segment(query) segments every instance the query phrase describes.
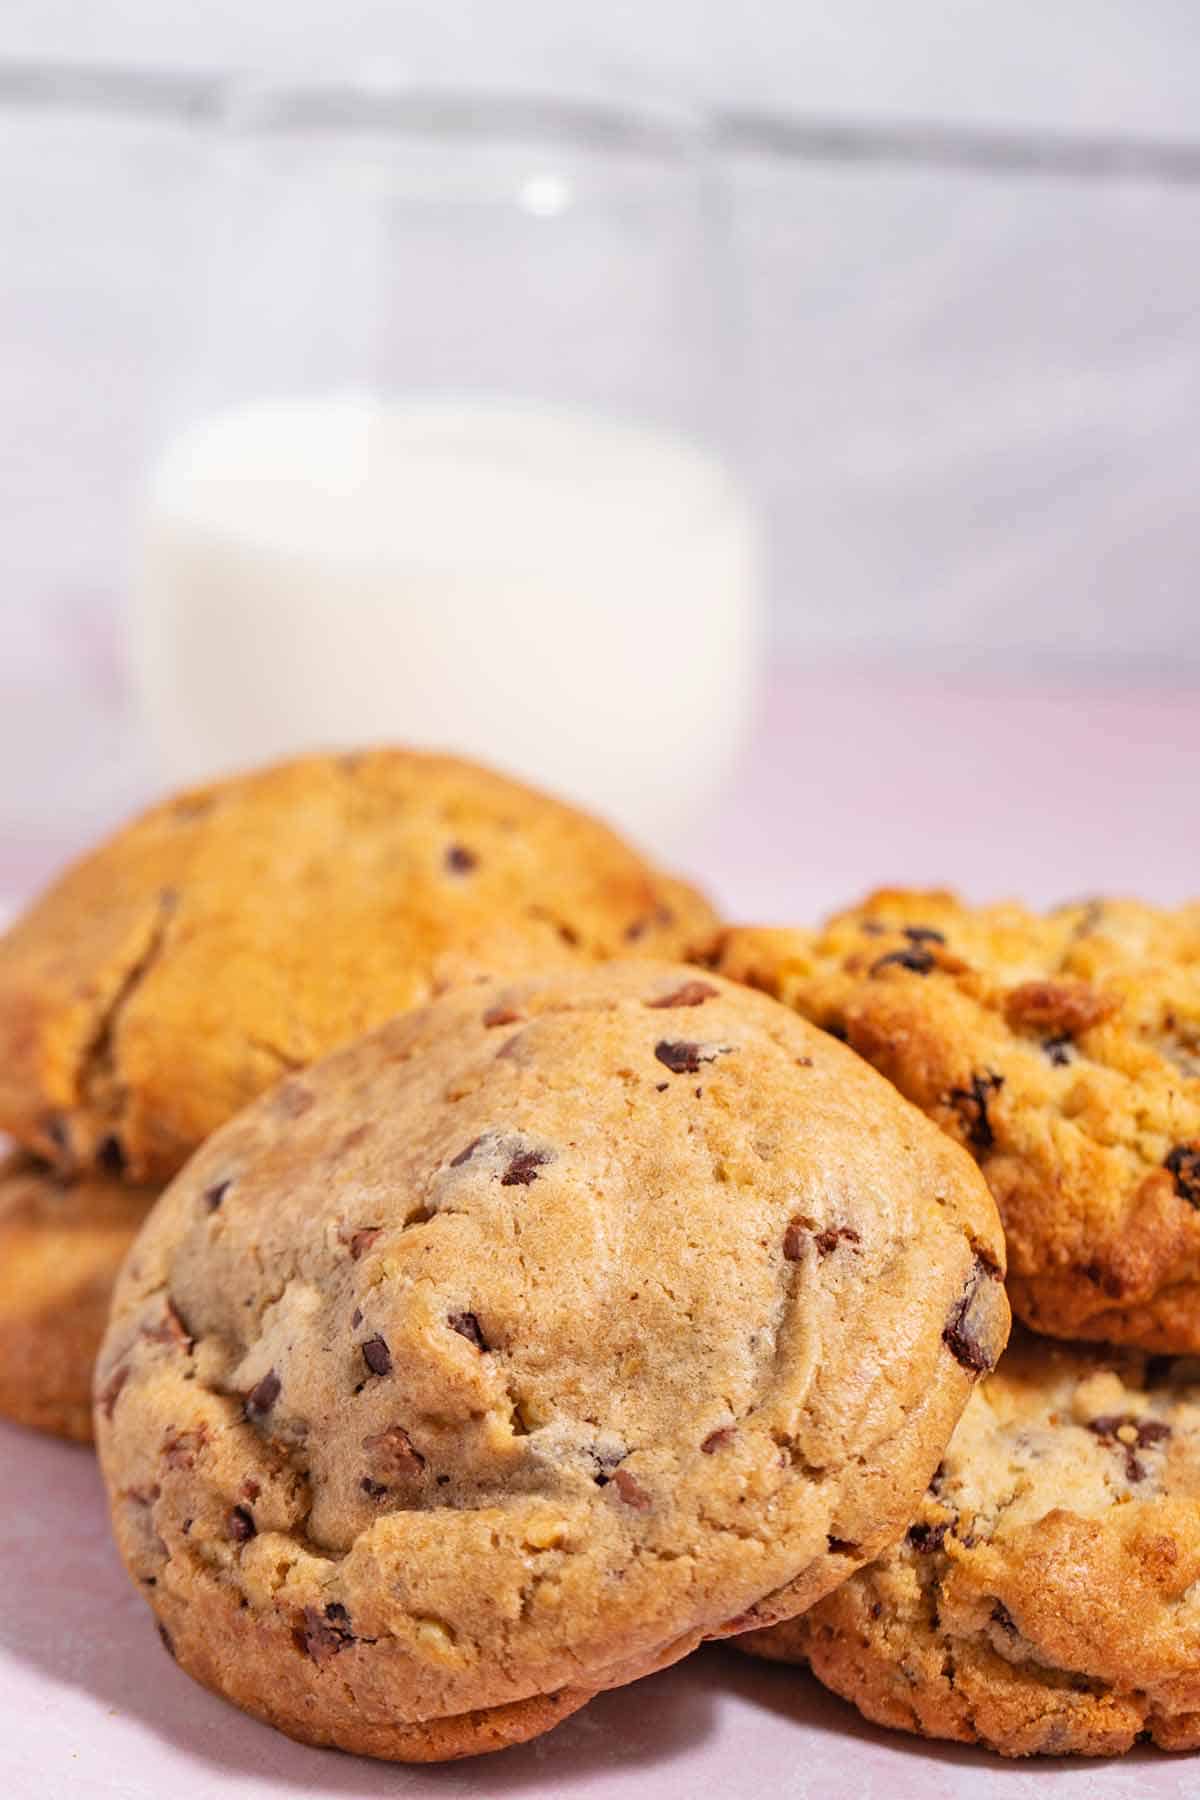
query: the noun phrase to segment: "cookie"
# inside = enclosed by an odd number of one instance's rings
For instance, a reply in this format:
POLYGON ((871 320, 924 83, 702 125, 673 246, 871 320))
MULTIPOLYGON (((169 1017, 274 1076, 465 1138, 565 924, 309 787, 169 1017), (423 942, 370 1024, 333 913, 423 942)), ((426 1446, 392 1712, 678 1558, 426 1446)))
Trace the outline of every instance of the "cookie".
POLYGON ((68 1185, 30 1159, 17 1155, 0 1164, 0 1417, 68 1438, 89 1442, 92 1436, 91 1392, 93 1367, 106 1324, 112 1288, 121 1262, 152 1204, 153 1192, 128 1188, 99 1176, 68 1185))
POLYGON ((212 1130, 280 1077, 466 975, 618 954, 690 956, 710 943, 716 922, 704 900, 681 884, 659 876, 609 830, 570 808, 476 766, 445 757, 386 749, 358 755, 309 757, 190 792, 156 807, 69 870, 0 941, 0 1129, 66 1172, 93 1165, 135 1180, 165 1181, 212 1130))
POLYGON ((971 1399, 907 1538, 802 1618, 741 1640, 741 1646, 782 1661, 808 1661, 820 1680, 878 1723, 939 1738, 982 1743, 1007 1756, 1122 1753, 1142 1737, 1173 1750, 1200 1748, 1200 1362, 1053 1344, 1021 1334, 971 1399))
POLYGON ((678 1658, 704 1638, 768 1622, 809 1604, 904 1529, 978 1374, 994 1362, 1007 1332, 999 1219, 975 1165, 859 1059, 770 1000, 679 965, 620 963, 456 989, 284 1083, 207 1141, 160 1202, 126 1265, 97 1373, 97 1433, 119 1547, 182 1665, 196 1678, 296 1738, 405 1761, 468 1754, 536 1734, 593 1694, 678 1658))
POLYGON ((1125 901, 1081 902, 1039 916, 1016 904, 969 907, 948 894, 882 891, 813 932, 734 930, 724 946, 724 972, 762 987, 848 1042, 976 1157, 998 1202, 1008 1241, 1010 1294, 1016 1314, 1041 1333, 1122 1343, 1165 1352, 1200 1352, 1200 905, 1170 911, 1125 901))

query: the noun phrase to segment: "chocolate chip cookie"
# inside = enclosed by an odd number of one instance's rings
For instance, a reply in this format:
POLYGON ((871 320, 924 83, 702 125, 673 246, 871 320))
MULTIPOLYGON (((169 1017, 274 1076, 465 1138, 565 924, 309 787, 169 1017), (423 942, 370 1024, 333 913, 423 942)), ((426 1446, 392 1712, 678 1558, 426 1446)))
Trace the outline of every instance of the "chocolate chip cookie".
POLYGON ((209 1132, 280 1077, 466 974, 621 954, 691 956, 710 943, 716 919, 699 895, 652 870, 608 829, 568 807, 476 766, 446 757, 388 750, 359 755, 309 757, 187 793, 153 809, 69 870, 0 941, 0 1128, 66 1172, 93 1165, 135 1180, 166 1180, 209 1132))
POLYGON ((92 1439, 91 1375, 106 1322, 112 1288, 121 1262, 155 1198, 151 1191, 128 1188, 100 1176, 67 1185, 29 1158, 17 1156, 0 1163, 0 1417, 83 1442, 92 1439))
POLYGON ((972 1397, 907 1538, 800 1619, 741 1640, 742 1646, 774 1659, 809 1662, 820 1679, 878 1723, 931 1736, 985 1744, 1005 1755, 1116 1754, 1146 1736, 1167 1750, 1200 1749, 1200 1362, 1056 1345, 1022 1335, 972 1397))
POLYGON ((457 988, 281 1084, 205 1143, 157 1206, 125 1267, 97 1374, 97 1434, 119 1547, 178 1660, 193 1676, 294 1737, 393 1759, 427 1760, 488 1750, 535 1735, 600 1691, 673 1661, 704 1638, 771 1622, 811 1603, 905 1527, 977 1376, 995 1361, 1008 1331, 998 1216, 974 1163, 858 1058, 769 999, 679 965, 617 963, 457 988))
POLYGON ((726 973, 761 987, 848 1042, 976 1157, 999 1204, 1008 1240, 1010 1294, 1017 1315, 1042 1332, 1170 1351, 1200 1351, 1200 905, 1169 911, 1132 902, 1091 900, 1038 915, 1016 904, 969 907, 948 894, 883 891, 813 931, 731 931, 720 963, 726 973))

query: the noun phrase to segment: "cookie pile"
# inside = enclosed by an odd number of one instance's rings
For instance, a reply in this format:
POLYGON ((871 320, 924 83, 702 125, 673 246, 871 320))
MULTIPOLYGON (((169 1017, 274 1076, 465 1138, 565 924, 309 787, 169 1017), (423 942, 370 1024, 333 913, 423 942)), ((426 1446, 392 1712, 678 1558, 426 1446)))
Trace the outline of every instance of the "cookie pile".
POLYGON ((734 929, 725 936, 720 965, 849 1044, 974 1156, 1000 1208, 1008 1245, 1010 1300, 1023 1325, 996 1371, 973 1394, 906 1537, 803 1616, 742 1640, 745 1648, 775 1660, 803 1662, 874 1721, 932 1736, 986 1744, 1006 1755, 1121 1752, 1143 1737, 1171 1750, 1200 1748, 1200 905, 1167 912, 1131 902, 1093 901, 1038 916, 1015 904, 970 909, 949 894, 882 891, 814 931, 734 929))
POLYGON ((513 1745, 712 1638, 812 1669, 873 1719, 1016 1753, 1200 1746, 1200 1368, 1200 1153, 1200 913, 1093 904, 1039 918, 1015 907, 969 910, 945 895, 880 894, 816 932, 724 929, 703 899, 574 810, 461 761, 396 750, 304 759, 169 799, 69 870, 0 943, 0 1125, 21 1147, 0 1177, 0 1413, 97 1443, 118 1547, 176 1660, 199 1681, 295 1738, 395 1760, 435 1761, 513 1745), (1025 1323, 1008 1351, 1009 1301, 1025 1323))

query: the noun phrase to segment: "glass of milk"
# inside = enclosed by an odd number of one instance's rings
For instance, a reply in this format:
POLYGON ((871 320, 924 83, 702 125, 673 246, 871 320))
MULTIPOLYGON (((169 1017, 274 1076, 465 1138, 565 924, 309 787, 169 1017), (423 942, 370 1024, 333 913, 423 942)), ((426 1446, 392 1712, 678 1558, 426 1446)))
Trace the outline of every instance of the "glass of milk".
POLYGON ((723 791, 753 705, 758 664, 759 560, 756 512, 737 473, 736 315, 715 180, 701 124, 676 110, 540 99, 482 98, 363 85, 235 92, 215 138, 212 218, 196 223, 203 249, 196 330, 146 491, 128 636, 131 668, 165 779, 188 780, 306 748, 394 741, 450 749, 484 760, 592 807, 660 853, 678 854, 723 791))

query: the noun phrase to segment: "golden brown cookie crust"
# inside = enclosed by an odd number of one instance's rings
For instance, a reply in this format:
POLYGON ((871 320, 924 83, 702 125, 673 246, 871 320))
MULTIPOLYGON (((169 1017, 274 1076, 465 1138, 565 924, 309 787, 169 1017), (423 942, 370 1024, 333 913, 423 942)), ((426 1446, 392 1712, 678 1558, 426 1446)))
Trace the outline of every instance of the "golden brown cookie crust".
POLYGON ((982 1743, 1006 1755, 1119 1754, 1145 1736, 1167 1749, 1200 1749, 1200 1365, 1118 1351, 1072 1348, 1021 1335, 973 1396, 907 1538, 801 1618, 741 1641, 742 1647, 778 1661, 808 1661, 821 1680, 876 1722, 934 1737, 982 1743))
POLYGON ((1015 1312, 1036 1330, 1060 1336, 1122 1342, 1165 1351, 1200 1351, 1200 905, 1164 910, 1128 901, 1090 901, 1038 915, 1016 904, 969 907, 950 894, 883 890, 814 931, 733 930, 719 961, 724 973, 759 986, 845 1039, 976 1157, 999 1204, 1008 1239, 1010 1292, 1015 1312))
POLYGON ((445 756, 382 750, 301 759, 175 796, 120 831, 57 881, 0 942, 0 1127, 67 1173, 95 1163, 135 1180, 167 1180, 210 1131, 287 1072, 469 975, 617 955, 693 956, 710 947, 717 921, 698 893, 654 871, 611 831, 575 810, 480 767, 445 756))
POLYGON ((97 1432, 120 1550, 189 1672, 291 1734, 400 1760, 455 1735, 464 1716, 529 1720, 683 1655, 703 1638, 768 1622, 809 1604, 903 1529, 978 1374, 998 1356, 1007 1332, 999 1219, 975 1165, 856 1057, 768 999, 683 966, 628 962, 458 988, 285 1082, 207 1141, 160 1202, 127 1262, 97 1373, 97 1432))
POLYGON ((14 1155, 0 1164, 0 1416, 29 1427, 88 1443, 92 1437, 92 1371, 107 1320, 110 1297, 119 1267, 155 1196, 97 1177, 66 1185, 31 1159, 14 1155))

